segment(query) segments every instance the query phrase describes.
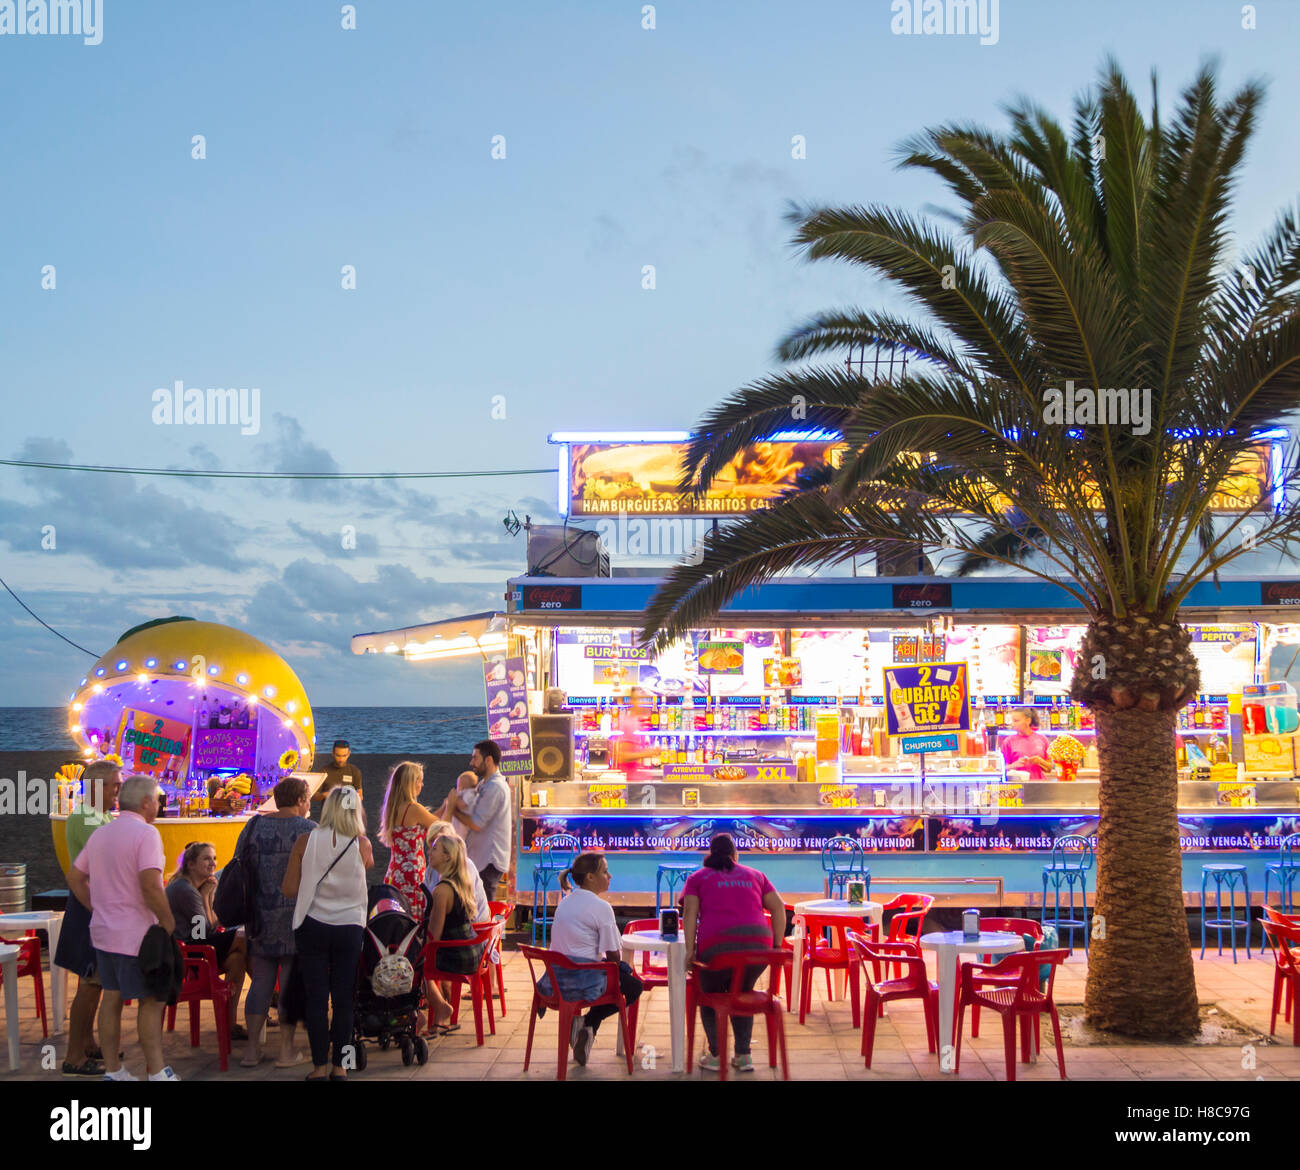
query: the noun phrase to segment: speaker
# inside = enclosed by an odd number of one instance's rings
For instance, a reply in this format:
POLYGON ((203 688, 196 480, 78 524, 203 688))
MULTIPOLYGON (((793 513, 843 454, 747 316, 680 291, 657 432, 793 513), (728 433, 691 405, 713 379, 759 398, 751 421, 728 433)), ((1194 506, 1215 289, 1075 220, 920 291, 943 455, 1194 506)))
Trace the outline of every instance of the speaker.
POLYGON ((533 758, 533 779, 538 780, 557 781, 572 780, 574 773, 574 730, 572 714, 548 714, 530 716, 533 758))

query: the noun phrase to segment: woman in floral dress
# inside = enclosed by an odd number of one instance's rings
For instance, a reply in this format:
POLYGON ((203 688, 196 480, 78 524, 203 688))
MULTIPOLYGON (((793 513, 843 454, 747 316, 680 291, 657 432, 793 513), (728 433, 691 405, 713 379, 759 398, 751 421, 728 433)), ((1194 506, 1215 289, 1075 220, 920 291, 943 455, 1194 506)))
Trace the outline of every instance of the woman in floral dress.
POLYGON ((417 920, 423 922, 427 905, 427 891, 425 886, 427 833, 436 820, 428 810, 416 801, 423 786, 423 767, 416 762, 404 761, 396 765, 390 775, 381 815, 380 839, 391 851, 391 858, 384 880, 402 892, 406 897, 417 920))

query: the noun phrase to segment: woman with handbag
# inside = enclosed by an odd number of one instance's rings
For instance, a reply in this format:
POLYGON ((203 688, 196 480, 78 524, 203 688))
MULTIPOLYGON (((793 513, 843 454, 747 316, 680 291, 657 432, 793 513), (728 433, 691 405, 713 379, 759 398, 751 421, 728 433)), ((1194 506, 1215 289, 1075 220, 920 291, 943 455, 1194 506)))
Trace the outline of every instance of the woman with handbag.
POLYGON ((254 817, 246 824, 236 844, 235 857, 251 856, 252 863, 245 872, 250 876, 253 921, 245 924, 249 953, 250 984, 245 1000, 245 1016, 249 1046, 240 1066, 255 1067, 264 1057, 260 1046, 277 980, 280 990, 277 1008, 280 1051, 275 1067, 288 1068, 303 1063, 307 1057, 295 1047, 296 1024, 304 1018, 300 994, 295 1004, 292 989, 301 989, 301 979, 294 979, 295 942, 292 926, 294 902, 280 891, 296 841, 316 828, 310 817, 309 787, 305 781, 292 777, 279 781, 272 794, 277 810, 254 817))
POLYGON ((354 987, 363 941, 367 909, 366 870, 374 864, 372 846, 364 834, 364 815, 356 789, 340 785, 331 791, 324 802, 319 827, 297 839, 281 889, 286 897, 297 898, 292 918, 298 965, 302 974, 308 1031, 314 1068, 307 1080, 346 1080, 343 1064, 344 1049, 352 1044, 354 987))

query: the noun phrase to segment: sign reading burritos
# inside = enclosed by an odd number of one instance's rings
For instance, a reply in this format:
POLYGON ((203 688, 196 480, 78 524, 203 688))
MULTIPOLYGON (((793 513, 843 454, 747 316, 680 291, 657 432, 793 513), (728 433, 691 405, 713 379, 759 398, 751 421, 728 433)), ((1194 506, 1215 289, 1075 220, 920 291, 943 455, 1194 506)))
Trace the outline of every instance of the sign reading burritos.
POLYGON ((699 642, 697 653, 698 668, 701 675, 738 675, 743 672, 744 660, 743 643, 738 641, 699 642))
POLYGON ((969 689, 967 681, 967 662, 911 666, 890 666, 884 670, 887 732, 890 736, 969 730, 969 689))
POLYGON ((576 517, 626 514, 665 517, 691 515, 729 516, 742 515, 769 507, 782 492, 796 485, 796 477, 835 461, 844 444, 833 440, 763 442, 746 449, 723 468, 706 493, 697 499, 678 491, 686 442, 645 443, 641 442, 572 443, 568 448, 568 487, 569 515, 576 517))

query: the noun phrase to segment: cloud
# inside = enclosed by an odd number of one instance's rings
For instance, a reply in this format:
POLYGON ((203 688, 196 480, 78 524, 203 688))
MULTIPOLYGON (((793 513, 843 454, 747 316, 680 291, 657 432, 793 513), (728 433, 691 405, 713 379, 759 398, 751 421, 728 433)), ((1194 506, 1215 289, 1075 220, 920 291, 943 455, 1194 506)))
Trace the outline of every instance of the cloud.
POLYGON ((327 557, 338 558, 372 556, 378 556, 380 551, 378 538, 371 532, 354 532, 355 548, 345 549, 342 544, 342 535, 340 531, 317 531, 310 529, 290 519, 288 525, 291 531, 327 557))

